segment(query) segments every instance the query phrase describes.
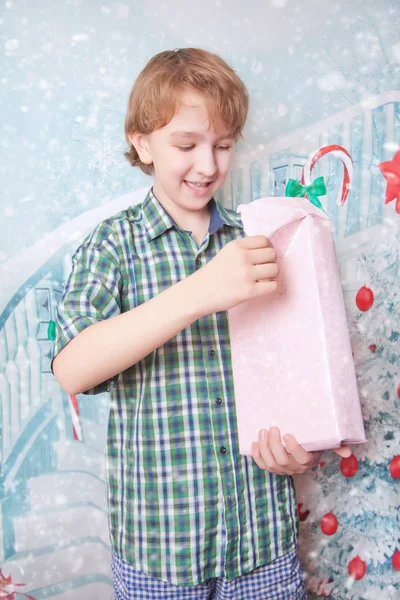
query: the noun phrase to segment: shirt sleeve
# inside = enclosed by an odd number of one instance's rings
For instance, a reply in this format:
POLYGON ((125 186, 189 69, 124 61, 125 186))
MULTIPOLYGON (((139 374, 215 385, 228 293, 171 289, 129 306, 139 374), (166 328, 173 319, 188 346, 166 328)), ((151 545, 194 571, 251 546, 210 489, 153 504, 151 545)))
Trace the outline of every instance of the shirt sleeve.
MULTIPOLYGON (((69 342, 86 328, 99 321, 115 316, 121 312, 121 299, 122 282, 117 248, 109 227, 101 223, 75 252, 72 258, 72 269, 67 281, 62 297, 56 313, 56 336, 53 357, 51 367, 53 371, 53 360, 69 342)), ((82 393, 89 394, 97 394, 102 392, 109 391, 112 380, 107 380, 82 393)))

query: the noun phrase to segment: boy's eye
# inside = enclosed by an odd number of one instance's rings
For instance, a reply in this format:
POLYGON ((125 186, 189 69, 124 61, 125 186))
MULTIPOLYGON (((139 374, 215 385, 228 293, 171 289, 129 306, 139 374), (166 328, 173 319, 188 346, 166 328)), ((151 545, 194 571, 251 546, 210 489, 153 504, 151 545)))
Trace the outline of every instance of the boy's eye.
MULTIPOLYGON (((184 151, 189 151, 194 148, 194 145, 190 145, 192 146, 178 146, 179 150, 184 151)), ((225 151, 229 150, 231 146, 217 146, 216 148, 220 150, 225 150, 225 151)))

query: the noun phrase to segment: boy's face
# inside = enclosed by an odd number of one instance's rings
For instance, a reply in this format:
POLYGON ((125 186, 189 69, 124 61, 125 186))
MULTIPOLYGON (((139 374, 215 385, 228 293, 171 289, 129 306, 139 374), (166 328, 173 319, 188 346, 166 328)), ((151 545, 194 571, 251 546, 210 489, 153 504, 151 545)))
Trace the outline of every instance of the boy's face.
POLYGON ((131 138, 142 161, 148 164, 153 163, 154 169, 154 180, 153 189, 155 196, 175 220, 197 212, 202 214, 208 203, 226 179, 232 161, 235 143, 234 138, 221 123, 215 129, 210 126, 207 110, 202 96, 194 90, 189 90, 182 93, 181 104, 168 124, 148 134, 134 134, 131 138), (199 186, 195 184, 207 184, 199 186))

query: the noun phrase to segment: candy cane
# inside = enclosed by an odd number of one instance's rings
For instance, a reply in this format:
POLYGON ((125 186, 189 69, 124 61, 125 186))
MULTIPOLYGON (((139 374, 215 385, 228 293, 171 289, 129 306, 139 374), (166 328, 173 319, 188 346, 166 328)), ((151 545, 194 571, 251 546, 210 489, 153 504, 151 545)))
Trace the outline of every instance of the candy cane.
POLYGON ((77 399, 75 395, 69 395, 70 403, 69 403, 71 414, 74 440, 82 441, 82 432, 80 423, 79 412, 79 408, 77 399))
POLYGON ((301 185, 311 185, 311 172, 316 162, 322 157, 330 153, 340 158, 342 161, 344 169, 344 173, 342 189, 338 193, 337 203, 341 206, 345 203, 350 187, 353 174, 353 164, 351 156, 346 149, 338 145, 331 144, 320 148, 314 152, 311 153, 306 162, 303 168, 301 185))

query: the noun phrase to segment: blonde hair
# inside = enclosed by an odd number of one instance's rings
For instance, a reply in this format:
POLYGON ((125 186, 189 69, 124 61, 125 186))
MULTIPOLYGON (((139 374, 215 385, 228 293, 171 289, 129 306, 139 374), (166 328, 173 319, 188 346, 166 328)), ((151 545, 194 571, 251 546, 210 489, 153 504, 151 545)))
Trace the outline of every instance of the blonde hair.
POLYGON ((217 55, 202 49, 194 48, 183 48, 174 50, 161 52, 151 58, 137 78, 130 93, 125 121, 125 137, 130 149, 123 154, 132 166, 138 166, 145 174, 152 175, 154 170, 152 165, 142 163, 136 150, 128 137, 135 132, 147 134, 169 123, 176 111, 181 93, 189 88, 195 90, 203 95, 210 121, 214 124, 217 117, 222 122, 236 141, 242 134, 248 113, 249 99, 246 87, 234 70, 222 59, 217 55))

